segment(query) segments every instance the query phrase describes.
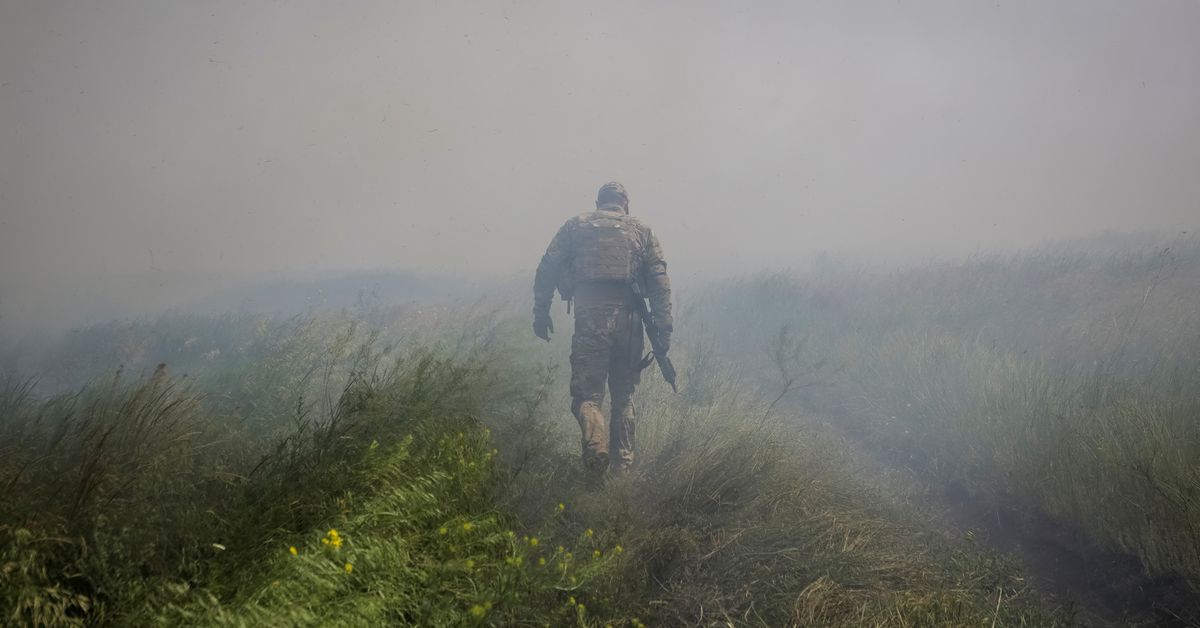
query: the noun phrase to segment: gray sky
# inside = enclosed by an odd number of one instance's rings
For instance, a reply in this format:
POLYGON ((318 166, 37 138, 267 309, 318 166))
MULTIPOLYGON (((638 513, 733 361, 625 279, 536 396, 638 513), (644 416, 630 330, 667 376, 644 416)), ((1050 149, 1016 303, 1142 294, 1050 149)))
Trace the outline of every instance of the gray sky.
POLYGON ((35 319, 62 294, 118 277, 137 284, 150 275, 212 277, 235 273, 382 268, 501 273, 532 269, 553 232, 569 215, 588 209, 600 182, 618 178, 629 188, 633 207, 661 236, 675 275, 804 263, 820 250, 885 259, 963 255, 1108 230, 1191 231, 1200 225, 1200 3, 1195 0, 972 2, 498 2, 36 1, 0 0, 0 318, 35 319))

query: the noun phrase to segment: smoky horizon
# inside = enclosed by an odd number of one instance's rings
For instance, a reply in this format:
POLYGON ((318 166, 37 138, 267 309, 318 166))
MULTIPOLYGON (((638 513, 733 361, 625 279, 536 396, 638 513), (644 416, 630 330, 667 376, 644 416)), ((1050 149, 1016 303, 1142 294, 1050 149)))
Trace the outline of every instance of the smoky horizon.
POLYGON ((910 2, 833 3, 613 3, 602 7, 544 2, 461 3, 395 2, 248 4, 225 2, 4 3, 0 10, 0 334, 76 324, 82 319, 169 307, 239 283, 389 269, 447 277, 529 277, 552 234, 568 217, 591 208, 599 185, 615 178, 628 188, 632 210, 659 234, 674 277, 684 282, 767 269, 806 267, 819 257, 892 265, 1013 252, 1061 240, 1099 241, 1122 232, 1167 241, 1198 228, 1200 190, 1200 38, 1200 3, 1181 1, 1146 3, 1076 1, 1056 3, 910 2))

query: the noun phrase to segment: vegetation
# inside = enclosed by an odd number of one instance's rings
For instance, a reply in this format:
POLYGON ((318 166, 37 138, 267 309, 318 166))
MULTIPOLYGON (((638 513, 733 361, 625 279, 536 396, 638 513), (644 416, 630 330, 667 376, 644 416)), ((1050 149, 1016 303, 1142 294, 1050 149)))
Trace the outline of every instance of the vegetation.
POLYGON ((349 318, 276 322, 165 316, 151 327, 186 345, 200 327, 212 335, 203 341, 243 348, 193 361, 189 375, 172 375, 168 365, 139 378, 119 372, 72 393, 42 397, 33 384, 8 385, 1 398, 0 603, 5 622, 17 625, 378 625, 485 625, 842 624, 1055 623, 1071 617, 1040 605, 1012 560, 921 527, 917 515, 897 508, 849 475, 839 441, 802 438, 773 417, 765 404, 714 355, 680 355, 692 384, 686 396, 672 396, 656 383, 646 387, 639 471, 591 492, 580 473, 572 424, 566 422, 554 347, 531 349, 522 322, 473 313, 447 322, 439 311, 443 333, 421 336, 432 348, 396 348, 388 329, 421 329, 426 322, 400 316, 370 334, 349 318))
MULTIPOLYGON (((1017 257, 980 259, 885 273, 827 268, 813 273, 763 275, 716 288, 692 305, 724 352, 755 368, 764 382, 786 372, 815 385, 792 396, 801 407, 824 418, 893 464, 916 473, 950 500, 973 502, 1029 528, 1048 518, 1057 526, 1083 534, 1093 546, 1136 557, 1148 578, 1137 586, 1172 583, 1181 599, 1200 593, 1200 426, 1200 249, 1191 241, 1145 252, 1077 253, 1053 249, 1017 257), (778 329, 803 331, 782 344, 778 329), (781 363, 778 346, 796 348, 781 363)), ((1166 613, 1197 621, 1195 606, 1184 599, 1166 613)))
MULTIPOLYGON (((1040 513, 1106 547, 1137 556, 1146 572, 1196 588, 1198 499, 1196 407, 1200 253, 1187 247, 1156 255, 1037 257, 974 261, 881 275, 835 269, 754 277, 713 287, 682 307, 680 329, 698 329, 677 348, 681 395, 649 376, 640 394, 637 470, 593 490, 583 478, 560 367, 570 340, 562 333, 549 345, 528 339, 527 321, 499 306, 370 309, 309 318, 171 316, 80 330, 42 366, 52 382, 10 381, 0 394, 0 621, 15 625, 847 625, 1070 625, 1080 610, 1036 592, 1018 556, 997 552, 972 530, 962 534, 940 521, 945 496, 1029 515, 1040 513)), ((1188 606, 1161 599, 1159 609, 1108 620, 1186 623, 1188 606)))

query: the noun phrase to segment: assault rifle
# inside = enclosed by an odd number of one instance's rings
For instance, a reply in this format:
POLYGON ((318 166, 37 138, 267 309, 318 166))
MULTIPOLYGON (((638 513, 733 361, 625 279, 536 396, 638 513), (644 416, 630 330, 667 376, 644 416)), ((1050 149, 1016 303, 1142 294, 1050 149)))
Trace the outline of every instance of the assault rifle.
POLYGON ((676 385, 676 371, 666 351, 662 350, 662 332, 658 327, 651 316, 644 296, 638 284, 634 281, 633 290, 637 310, 644 324, 646 334, 649 338, 652 349, 639 363, 639 370, 644 370, 653 362, 657 362, 665 381, 670 384, 674 392, 678 392, 676 385))

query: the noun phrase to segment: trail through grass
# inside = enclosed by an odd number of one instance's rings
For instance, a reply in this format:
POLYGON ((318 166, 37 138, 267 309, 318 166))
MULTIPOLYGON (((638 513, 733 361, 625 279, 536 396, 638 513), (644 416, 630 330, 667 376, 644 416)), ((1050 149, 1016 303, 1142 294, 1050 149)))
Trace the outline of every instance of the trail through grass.
POLYGON ((879 274, 828 269, 805 275, 771 274, 715 286, 684 301, 676 359, 682 385, 679 396, 651 377, 640 391, 637 471, 591 490, 583 477, 564 383, 568 333, 548 345, 530 339, 524 317, 492 305, 386 308, 313 318, 171 316, 80 331, 41 363, 44 381, 8 379, 0 393, 0 616, 12 625, 845 625, 1069 625, 1081 620, 1153 625, 1191 623, 1200 564, 1197 397, 1200 356, 1200 254, 1185 247, 1152 254, 1032 256, 981 260, 879 274), (1128 581, 1114 583, 1115 604, 1100 616, 1036 589, 1019 556, 988 541, 996 529, 945 511, 953 503, 1003 523, 1024 544, 1050 528, 1057 547, 1133 557, 1128 581), (1133 590, 1153 592, 1136 605, 1133 590))
POLYGON ((27 386, 10 387, 3 397, 4 444, 1 601, 6 622, 18 625, 569 625, 879 625, 1049 624, 1069 622, 1070 612, 1041 605, 1012 561, 966 542, 925 529, 916 513, 904 511, 851 477, 837 440, 799 433, 767 417, 769 404, 717 357, 682 348, 678 361, 693 382, 683 396, 651 383, 644 392, 639 471, 591 491, 583 480, 552 346, 535 350, 518 321, 483 316, 461 321, 431 349, 397 348, 381 333, 363 333, 350 321, 302 321, 259 329, 253 356, 230 366, 247 375, 236 380, 207 367, 185 381, 160 368, 148 376, 102 379, 78 393, 41 399, 27 386))

